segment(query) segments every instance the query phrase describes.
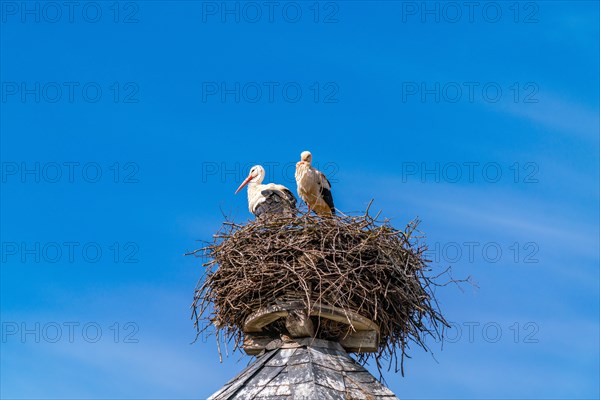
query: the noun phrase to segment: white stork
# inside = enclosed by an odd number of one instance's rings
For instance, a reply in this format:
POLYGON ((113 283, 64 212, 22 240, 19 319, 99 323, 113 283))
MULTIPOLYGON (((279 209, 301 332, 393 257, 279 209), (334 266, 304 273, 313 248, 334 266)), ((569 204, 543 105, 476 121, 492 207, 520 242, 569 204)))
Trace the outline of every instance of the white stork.
POLYGON ((296 178, 298 194, 307 204, 309 211, 314 210, 319 216, 335 215, 335 211, 333 199, 331 191, 331 185, 324 174, 311 166, 312 156, 308 150, 301 153, 301 160, 296 165, 295 180, 296 178))
POLYGON ((256 165, 252 167, 248 176, 237 189, 235 193, 237 194, 244 186, 248 185, 248 201, 249 211, 258 217, 268 214, 281 214, 285 216, 291 216, 295 215, 296 205, 296 199, 292 192, 284 186, 274 183, 262 184, 265 176, 265 169, 260 165, 256 165))

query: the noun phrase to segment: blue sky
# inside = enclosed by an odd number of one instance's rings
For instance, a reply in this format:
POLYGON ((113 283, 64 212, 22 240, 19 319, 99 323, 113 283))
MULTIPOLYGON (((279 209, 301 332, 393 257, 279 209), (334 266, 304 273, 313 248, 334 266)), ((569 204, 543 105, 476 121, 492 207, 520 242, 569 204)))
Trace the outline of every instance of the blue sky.
POLYGON ((443 348, 432 342, 433 356, 413 347, 404 378, 391 372, 384 375, 391 389, 404 399, 547 398, 599 398, 599 7, 596 1, 482 2, 471 7, 462 3, 357 1, 257 3, 174 1, 50 3, 1 1, 1 157, 2 161, 0 305, 2 326, 0 396, 6 399, 206 398, 245 366, 250 359, 236 352, 220 363, 213 337, 195 342, 189 309, 195 284, 202 272, 200 260, 182 255, 212 237, 226 214, 241 222, 249 218, 245 195, 232 195, 252 164, 267 165, 267 179, 295 187, 290 167, 306 149, 331 179, 337 208, 345 212, 360 212, 374 198, 374 208, 400 227, 418 215, 437 271, 451 264, 456 277, 472 276, 479 289, 446 287, 437 291, 443 312, 453 327, 443 348))

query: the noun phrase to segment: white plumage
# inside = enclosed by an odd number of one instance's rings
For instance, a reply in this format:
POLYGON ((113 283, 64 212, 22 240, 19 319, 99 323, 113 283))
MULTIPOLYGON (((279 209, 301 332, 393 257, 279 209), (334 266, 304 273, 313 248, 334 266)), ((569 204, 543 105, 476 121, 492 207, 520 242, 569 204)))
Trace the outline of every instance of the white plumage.
POLYGON ((259 165, 252 167, 248 176, 235 192, 237 194, 244 186, 248 185, 248 203, 249 211, 258 217, 268 214, 281 214, 285 216, 294 216, 296 209, 296 199, 292 192, 284 186, 275 183, 261 184, 265 176, 265 171, 263 167, 259 165))
POLYGON ((308 150, 301 153, 301 160, 296 165, 296 170, 295 177, 297 184, 298 195, 307 203, 309 210, 314 210, 318 215, 325 216, 335 214, 334 204, 331 189, 331 185, 324 174, 311 166, 312 156, 308 150))

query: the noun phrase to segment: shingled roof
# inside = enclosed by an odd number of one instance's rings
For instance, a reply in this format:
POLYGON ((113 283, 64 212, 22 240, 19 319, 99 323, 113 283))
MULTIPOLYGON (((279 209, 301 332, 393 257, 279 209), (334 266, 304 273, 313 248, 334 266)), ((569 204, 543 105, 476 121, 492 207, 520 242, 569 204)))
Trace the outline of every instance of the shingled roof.
POLYGON ((311 338, 289 340, 285 342, 278 340, 272 342, 264 353, 220 390, 211 396, 209 400, 255 399, 274 400, 324 399, 369 400, 398 399, 395 395, 364 368, 349 356, 339 343, 311 338))

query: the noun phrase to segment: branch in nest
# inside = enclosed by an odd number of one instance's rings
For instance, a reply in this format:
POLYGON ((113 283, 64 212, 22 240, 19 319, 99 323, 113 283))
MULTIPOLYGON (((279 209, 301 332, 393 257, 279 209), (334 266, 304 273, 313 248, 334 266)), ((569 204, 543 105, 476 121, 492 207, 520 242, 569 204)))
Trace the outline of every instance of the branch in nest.
MULTIPOLYGON (((429 261, 424 257, 425 246, 419 243, 422 238, 417 229, 419 221, 415 220, 409 223, 404 230, 397 230, 386 220, 381 222, 369 215, 368 210, 364 215, 356 217, 343 215, 325 219, 306 215, 290 218, 277 217, 241 225, 226 221, 210 244, 189 254, 205 257, 205 273, 198 283, 192 307, 192 318, 198 330, 209 327, 228 340, 233 340, 237 349, 242 342, 244 321, 255 311, 289 298, 305 301, 307 307, 318 302, 370 317, 381 330, 378 352, 358 354, 358 361, 367 362, 373 356, 379 369, 384 359, 398 371, 398 354, 402 373, 408 344, 412 342, 427 350, 426 336, 443 339, 443 327, 449 325, 440 312, 432 287, 439 286, 434 280, 448 271, 434 277, 428 277, 429 261)), ((334 339, 347 334, 349 327, 319 319, 314 325, 317 338, 334 339)), ((276 321, 271 328, 280 333, 285 333, 285 327, 281 321, 276 321)))

